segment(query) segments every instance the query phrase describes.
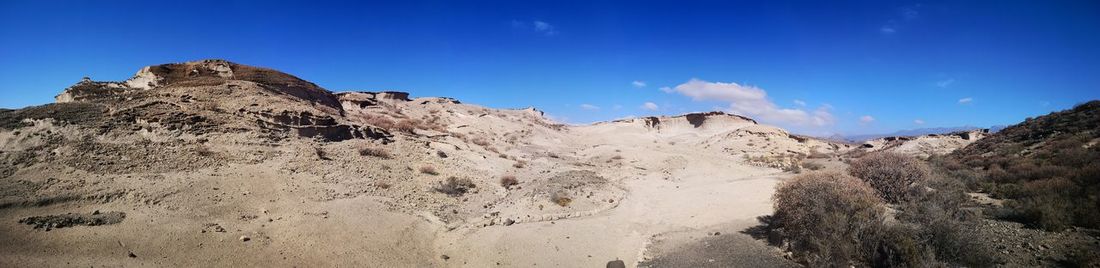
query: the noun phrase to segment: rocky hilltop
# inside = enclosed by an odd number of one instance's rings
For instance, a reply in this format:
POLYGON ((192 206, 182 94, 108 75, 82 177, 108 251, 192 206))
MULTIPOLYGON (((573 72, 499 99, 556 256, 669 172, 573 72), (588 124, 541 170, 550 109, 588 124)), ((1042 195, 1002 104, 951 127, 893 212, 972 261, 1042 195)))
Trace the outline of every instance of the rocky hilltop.
POLYGON ((989 129, 978 129, 974 130, 959 131, 942 134, 930 134, 914 136, 893 136, 873 139, 865 141, 853 152, 865 153, 879 151, 886 151, 899 153, 914 156, 921 158, 927 158, 934 155, 945 155, 951 153, 956 150, 963 148, 989 135, 990 133, 989 129))
POLYGON ((745 257, 773 266, 791 264, 759 242, 737 232, 771 211, 769 200, 775 182, 808 158, 830 159, 850 150, 852 146, 795 135, 741 116, 716 112, 630 119, 579 126, 564 125, 548 119, 538 109, 493 109, 441 97, 415 97, 405 92, 333 92, 287 73, 218 59, 147 66, 123 82, 80 81, 56 96, 57 103, 0 112, 0 235, 11 241, 0 247, 0 266, 114 265, 181 266, 278 264, 304 266, 599 266, 616 259, 636 264, 689 242, 694 233, 723 233, 720 239, 744 242, 745 257))

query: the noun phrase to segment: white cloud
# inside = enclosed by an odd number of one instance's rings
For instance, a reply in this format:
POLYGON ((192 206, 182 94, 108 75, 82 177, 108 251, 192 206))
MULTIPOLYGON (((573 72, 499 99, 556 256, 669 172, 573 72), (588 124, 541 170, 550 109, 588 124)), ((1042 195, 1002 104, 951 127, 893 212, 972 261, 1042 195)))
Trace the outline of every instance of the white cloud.
POLYGON ((864 115, 859 118, 860 123, 863 124, 868 124, 874 122, 875 120, 876 119, 869 115, 864 115))
POLYGON ((925 124, 925 121, 920 119, 915 119, 913 122, 914 124, 921 125, 925 124))
POLYGON ((601 108, 599 107, 594 105, 588 104, 581 104, 580 107, 581 109, 586 110, 598 110, 601 108))
POLYGON ((640 81, 636 80, 631 82, 632 86, 636 87, 637 88, 641 88, 646 87, 647 84, 643 81, 640 81))
POLYGON ((806 102, 801 100, 796 99, 792 101, 794 102, 793 103, 799 106, 805 107, 807 104, 806 102))
POLYGON ((511 23, 512 28, 516 29, 529 30, 546 35, 547 36, 552 36, 558 34, 558 32, 555 26, 551 24, 544 21, 539 20, 535 20, 530 22, 517 20, 512 20, 511 23))
POLYGON ((658 89, 666 93, 674 93, 675 91, 675 90, 671 88, 666 86, 667 87, 662 87, 658 89))
POLYGON ((641 108, 652 111, 655 111, 659 109, 658 105, 652 102, 645 102, 641 107, 641 108))
POLYGON ((947 79, 945 80, 937 81, 936 86, 942 88, 946 88, 948 87, 955 82, 955 79, 947 79))
POLYGON ((543 21, 535 20, 532 25, 533 25, 535 31, 538 32, 544 33, 546 35, 555 35, 558 33, 553 25, 543 21))
POLYGON ((968 97, 965 98, 959 99, 958 102, 960 104, 968 104, 972 102, 974 98, 968 97))
POLYGON ((835 121, 831 111, 832 107, 828 105, 823 105, 812 111, 797 109, 783 108, 768 100, 766 92, 759 88, 752 86, 745 86, 734 83, 710 82, 696 79, 691 80, 675 87, 676 92, 689 97, 696 101, 718 101, 729 102, 729 111, 733 113, 748 116, 766 122, 794 126, 811 126, 818 127, 832 125, 835 121))

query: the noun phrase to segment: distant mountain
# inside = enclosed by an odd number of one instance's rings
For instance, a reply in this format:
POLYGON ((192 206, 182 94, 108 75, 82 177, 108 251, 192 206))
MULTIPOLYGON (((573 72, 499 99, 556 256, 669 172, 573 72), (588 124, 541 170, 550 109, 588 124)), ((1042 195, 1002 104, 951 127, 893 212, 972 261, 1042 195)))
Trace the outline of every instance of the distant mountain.
MULTIPOLYGON (((953 132, 974 130, 982 128, 972 126, 962 126, 958 127, 946 127, 926 128, 903 130, 885 134, 875 134, 853 135, 840 136, 845 140, 853 142, 859 142, 886 137, 905 136, 917 136, 933 134, 944 134, 953 132)), ((1001 125, 997 130, 1004 127, 1001 125)), ((991 133, 996 131, 991 129, 991 133)), ((834 136, 828 138, 838 138, 834 136)))

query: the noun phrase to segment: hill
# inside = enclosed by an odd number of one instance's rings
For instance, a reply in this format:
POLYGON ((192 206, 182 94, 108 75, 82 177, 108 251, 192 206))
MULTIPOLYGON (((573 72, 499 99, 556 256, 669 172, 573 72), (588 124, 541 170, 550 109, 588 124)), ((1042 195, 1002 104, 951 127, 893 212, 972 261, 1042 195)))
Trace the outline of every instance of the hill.
POLYGON ((1047 229, 1058 230, 1071 226, 1077 226, 1094 228, 1100 227, 1100 178, 1100 147, 1095 146, 1100 139, 1100 101, 1091 101, 1077 106, 1071 109, 1029 119, 1019 124, 1007 127, 1000 131, 952 153, 949 157, 967 167, 980 169, 988 178, 982 188, 998 197, 1012 199, 1006 206, 1010 209, 1004 217, 1047 229))
POLYGON ((778 180, 801 168, 806 158, 839 165, 835 156, 851 150, 851 146, 791 134, 744 117, 716 112, 642 118, 571 127, 546 119, 538 109, 493 109, 442 97, 416 97, 404 92, 351 91, 335 93, 287 73, 220 60, 150 65, 123 82, 83 80, 59 93, 57 103, 0 112, 0 236, 10 241, 0 246, 0 266, 253 266, 259 264, 306 266, 535 266, 590 267, 621 259, 633 265, 700 241, 695 234, 706 233, 737 246, 740 257, 776 264, 792 264, 762 243, 738 231, 755 224, 755 217, 771 213, 770 197, 778 180))

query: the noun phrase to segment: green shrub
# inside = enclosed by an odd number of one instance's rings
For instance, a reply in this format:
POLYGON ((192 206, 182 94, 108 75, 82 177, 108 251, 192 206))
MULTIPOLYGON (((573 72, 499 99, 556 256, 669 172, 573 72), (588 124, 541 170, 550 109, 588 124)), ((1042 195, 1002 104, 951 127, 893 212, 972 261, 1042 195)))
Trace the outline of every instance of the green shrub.
POLYGON ((849 174, 865 181, 869 184, 887 201, 893 203, 899 203, 910 200, 921 188, 920 187, 929 174, 929 169, 926 164, 915 158, 895 153, 879 152, 864 156, 852 162, 848 168, 849 174))

